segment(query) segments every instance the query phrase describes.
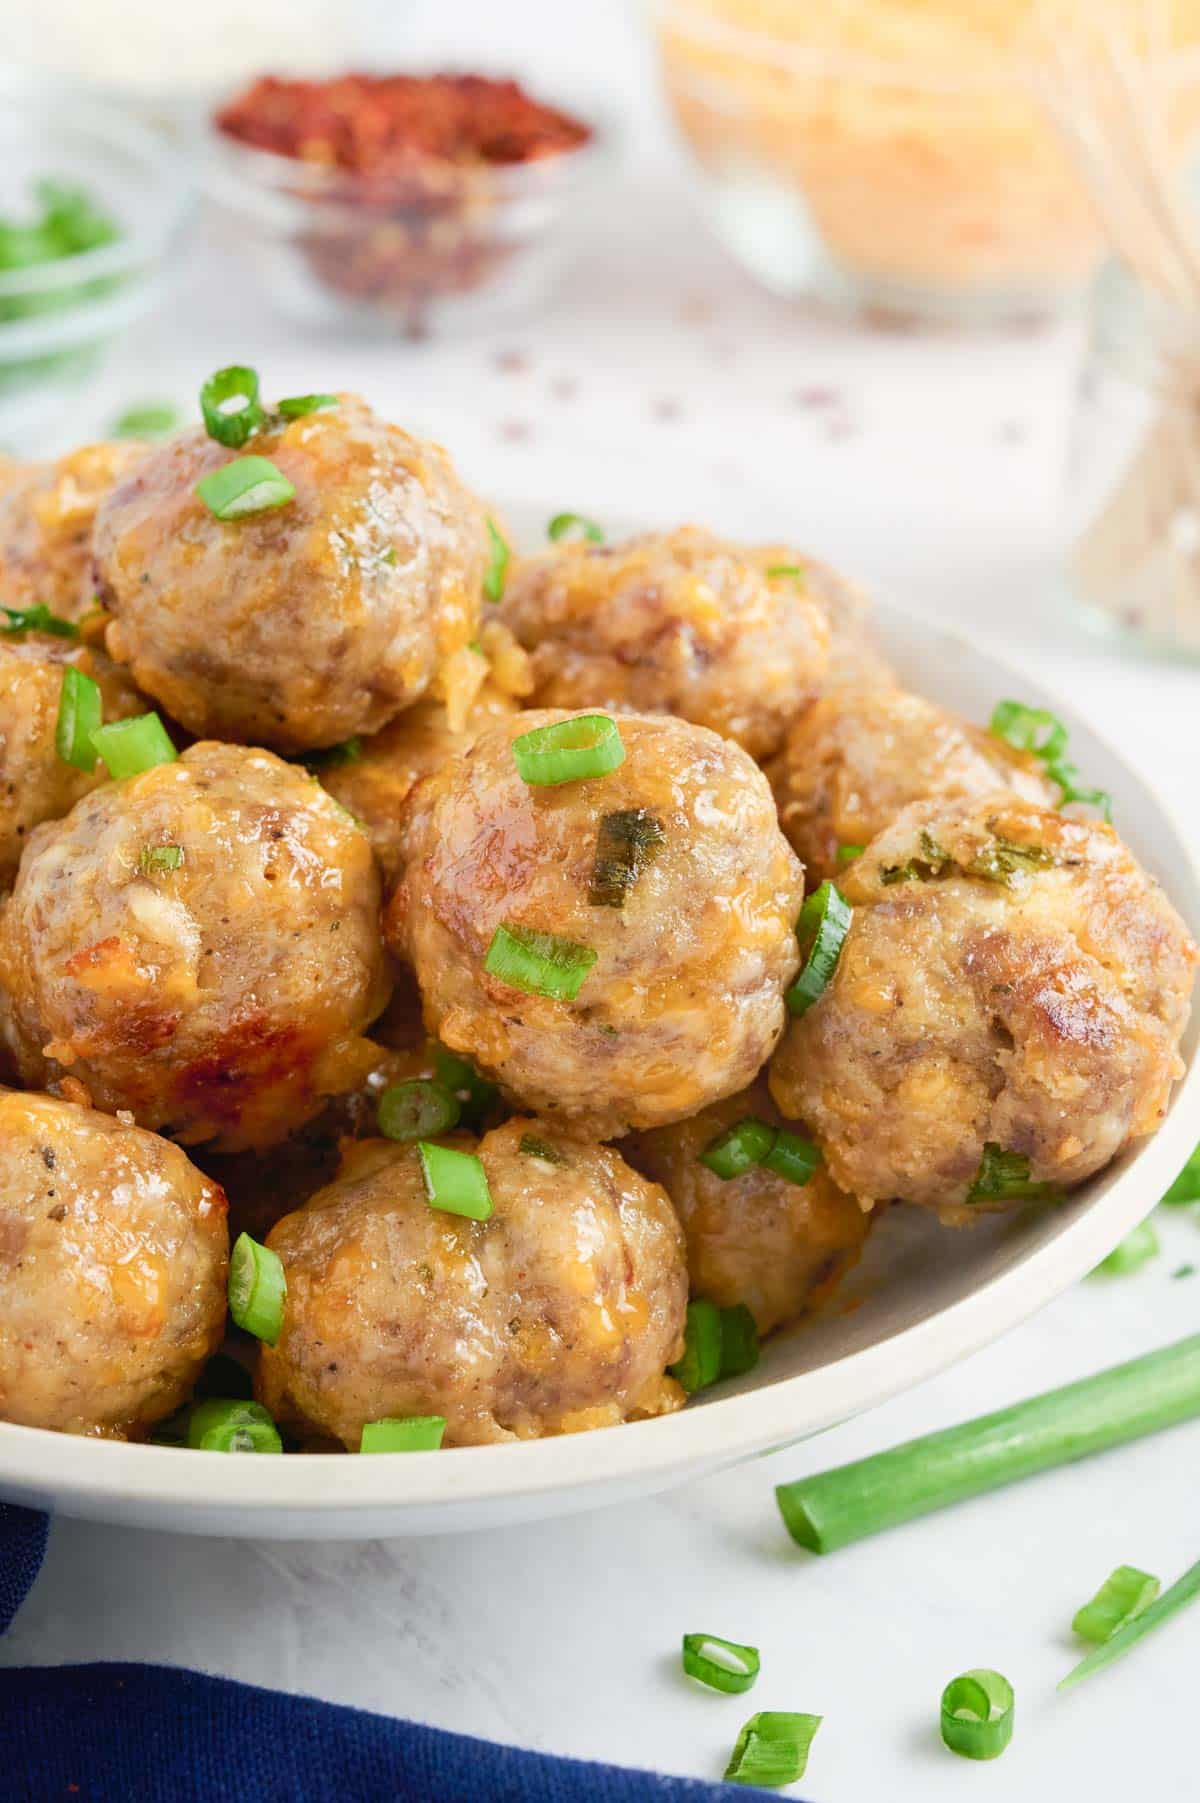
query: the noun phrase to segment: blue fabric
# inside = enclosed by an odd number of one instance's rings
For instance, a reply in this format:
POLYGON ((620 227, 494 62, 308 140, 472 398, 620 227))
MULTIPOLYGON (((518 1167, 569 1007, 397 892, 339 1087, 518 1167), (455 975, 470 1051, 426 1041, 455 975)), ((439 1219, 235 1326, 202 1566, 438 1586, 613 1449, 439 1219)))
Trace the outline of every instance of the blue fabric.
MULTIPOLYGON (((0 1797, 7 1803, 293 1803, 725 1803, 762 1792, 540 1755, 374 1714, 177 1669, 127 1664, 0 1670, 0 1797)), ((5 1630, 40 1567, 46 1544, 46 1517, 0 1503, 0 1633, 5 1630)))

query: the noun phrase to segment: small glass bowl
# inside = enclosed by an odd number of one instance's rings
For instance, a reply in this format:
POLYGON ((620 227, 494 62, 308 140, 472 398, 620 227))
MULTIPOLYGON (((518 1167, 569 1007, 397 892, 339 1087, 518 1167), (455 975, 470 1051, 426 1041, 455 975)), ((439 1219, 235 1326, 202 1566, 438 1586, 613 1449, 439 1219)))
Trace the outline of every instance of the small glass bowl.
POLYGON ((491 326, 542 300, 564 265, 573 217, 598 155, 597 141, 521 164, 461 166, 429 157, 401 177, 369 178, 248 146, 213 127, 208 136, 208 190, 238 225, 240 242, 282 311, 306 324, 352 331, 360 335, 421 337, 491 326))
POLYGON ((83 385, 95 376, 113 342, 158 305, 169 283, 179 244, 193 211, 193 196, 184 161, 158 134, 114 108, 56 84, 35 84, 0 76, 0 214, 20 218, 30 213, 36 182, 47 179, 79 187, 122 228, 121 238, 78 255, 0 273, 0 445, 23 453, 64 416, 83 385))

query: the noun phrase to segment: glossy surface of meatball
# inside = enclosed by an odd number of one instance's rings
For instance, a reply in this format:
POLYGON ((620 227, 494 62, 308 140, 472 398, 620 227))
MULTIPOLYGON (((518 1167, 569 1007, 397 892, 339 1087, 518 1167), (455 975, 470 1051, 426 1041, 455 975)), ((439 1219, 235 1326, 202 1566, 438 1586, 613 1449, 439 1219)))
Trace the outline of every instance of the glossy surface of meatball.
POLYGON ((378 926, 379 880, 366 836, 308 774, 265 752, 201 742, 177 760, 87 795, 64 820, 38 828, 29 843, 10 902, 0 919, 0 1027, 26 1083, 39 1086, 66 1071, 84 1083, 99 1107, 130 1110, 142 1125, 161 1129, 188 1143, 212 1140, 228 1151, 273 1145, 316 1113, 324 1096, 354 1087, 374 1053, 360 1036, 389 993, 378 926))
POLYGON ((921 697, 892 686, 867 690, 839 686, 806 710, 790 730, 784 749, 768 768, 783 829, 804 864, 810 888, 843 870, 837 856, 840 845, 865 845, 913 801, 951 800, 1008 790, 1044 807, 1056 807, 1060 791, 1034 756, 1013 750, 997 736, 962 721, 921 697))
POLYGON ((904 811, 845 874, 841 885, 855 910, 834 976, 819 1000, 791 1024, 770 1070, 771 1093, 784 1113, 808 1121, 837 1183, 868 1201, 894 1197, 931 1205, 964 1219, 987 1201, 968 1197, 988 1143, 1027 1161, 1030 1179, 1062 1188, 1081 1182, 1162 1119, 1172 1083, 1183 1071, 1176 1046, 1186 1021, 1196 950, 1172 906, 1108 826, 1076 821, 1010 797, 915 805, 904 811))
POLYGON ((600 1139, 681 1118, 747 1085, 767 1058, 783 1027, 783 990, 799 963, 794 929, 802 892, 802 871, 780 832, 767 781, 737 745, 703 729, 669 717, 621 717, 625 762, 600 779, 537 788, 523 782, 511 746, 519 735, 570 716, 531 711, 487 730, 469 750, 420 784, 410 797, 403 841, 404 873, 384 918, 391 944, 416 970, 429 1031, 497 1081, 516 1105, 567 1121, 600 1139), (556 935, 595 956, 574 1000, 527 993, 484 969, 490 945, 500 926, 556 935), (623 890, 611 881, 618 867, 629 880, 623 890))
POLYGON ((284 1263, 289 1288, 278 1346, 262 1348, 259 1397, 276 1418, 299 1433, 320 1433, 356 1451, 364 1423, 388 1417, 442 1415, 450 1446, 578 1431, 674 1409, 684 1396, 665 1368, 682 1353, 687 1284, 681 1231, 664 1191, 635 1174, 614 1149, 567 1139, 542 1121, 514 1118, 477 1144, 495 1209, 487 1222, 472 1221, 429 1206, 416 1150, 374 1140, 352 1150, 341 1178, 275 1227, 268 1242, 284 1263))
POLYGON ((12 465, 0 471, 0 604, 21 610, 42 604, 61 617, 76 621, 92 609, 96 601, 91 532, 98 507, 111 489, 146 455, 147 446, 132 442, 111 442, 85 446, 52 462, 12 465))
POLYGON ((878 645, 872 623, 872 606, 864 591, 832 567, 785 543, 754 547, 750 554, 758 569, 797 570, 795 580, 824 617, 828 633, 828 660, 820 685, 821 693, 848 684, 873 687, 886 686, 894 677, 878 645))
POLYGON ((173 1144, 121 1121, 54 1097, 0 1090, 0 1419, 66 1432, 117 1437, 143 1430, 179 1407, 223 1336, 226 1311, 227 1230, 225 1197, 173 1144))
POLYGON ((749 1116, 776 1126, 784 1125, 763 1080, 738 1095, 710 1107, 690 1119, 635 1136, 622 1147, 633 1166, 665 1187, 685 1230, 691 1292, 724 1306, 748 1305, 762 1335, 799 1317, 825 1298, 859 1256, 872 1218, 838 1187, 820 1166, 805 1185, 797 1184, 761 1165, 735 1178, 723 1180, 701 1162, 701 1155, 715 1138, 749 1116))
POLYGON ((676 715, 735 739, 756 758, 775 751, 794 713, 817 692, 825 673, 829 635, 824 613, 790 574, 767 574, 746 551, 698 528, 687 527, 610 546, 571 542, 521 562, 511 571, 501 606, 502 618, 532 657, 536 706, 578 709, 592 706, 676 715))
POLYGON ((217 519, 196 492, 197 480, 231 461, 233 454, 195 427, 154 448, 100 508, 95 531, 97 569, 104 601, 116 617, 108 629, 108 649, 167 710, 196 735, 259 744, 288 752, 329 745, 375 730, 431 690, 442 667, 475 636, 487 544, 483 510, 459 482, 445 453, 384 422, 355 397, 342 396, 337 406, 264 428, 240 454, 266 457, 295 485, 295 497, 285 505, 227 521, 217 519))
POLYGON ((0 895, 12 886, 23 848, 32 829, 44 821, 62 818, 81 797, 107 778, 102 763, 90 774, 59 758, 56 748, 56 729, 64 669, 71 665, 100 684, 106 721, 142 714, 148 705, 122 671, 102 651, 64 639, 32 633, 12 638, 0 637, 0 895))

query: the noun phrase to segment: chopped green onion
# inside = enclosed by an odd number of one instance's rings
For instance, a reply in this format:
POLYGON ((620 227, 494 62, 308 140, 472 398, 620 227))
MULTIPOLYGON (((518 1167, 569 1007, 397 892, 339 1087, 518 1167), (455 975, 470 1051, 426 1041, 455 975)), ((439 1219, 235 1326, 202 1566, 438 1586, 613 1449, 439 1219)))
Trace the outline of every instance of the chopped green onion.
POLYGON ((210 438, 229 448, 238 449, 265 424, 266 416, 259 400, 259 382, 256 370, 243 366, 229 366, 216 372, 204 384, 200 392, 200 404, 206 430, 210 438))
POLYGON ((98 683, 72 665, 63 671, 56 725, 56 752, 61 760, 89 773, 95 769, 97 749, 93 743, 93 734, 100 729, 103 715, 103 698, 98 683))
POLYGON ((1072 1629, 1079 1638, 1090 1643, 1103 1644, 1128 1622, 1144 1611, 1159 1594, 1160 1583, 1157 1577, 1128 1565, 1121 1565, 1114 1569, 1091 1600, 1077 1611, 1072 1622, 1072 1629))
POLYGON ((486 522, 489 545, 489 560, 483 580, 483 593, 490 602, 499 602, 503 596, 510 557, 510 548, 490 516, 486 522))
POLYGON ((441 1447, 447 1423, 445 1418, 440 1416, 404 1418, 385 1418, 365 1424, 361 1432, 360 1453, 367 1454, 415 1452, 435 1450, 441 1447))
POLYGON ((169 403, 151 403, 130 408, 121 414, 112 427, 112 436, 122 439, 143 439, 150 440, 163 437, 174 431, 181 422, 179 410, 169 403))
POLYGON ((497 1086, 479 1074, 472 1063, 433 1041, 432 1054, 435 1076, 460 1103, 462 1124, 472 1128, 478 1128, 495 1105, 499 1092, 497 1086))
POLYGON ((228 521, 283 506, 293 500, 296 492, 294 486, 271 461, 260 456, 249 456, 235 459, 209 472, 196 482, 195 491, 217 519, 228 521))
POLYGON ((553 542, 558 542, 569 535, 576 535, 589 542, 598 544, 604 542, 604 532, 596 523, 585 516, 574 512, 562 512, 554 516, 549 522, 547 528, 547 536, 553 542))
POLYGON ((807 579, 807 570, 803 564, 776 564, 766 567, 766 576, 771 580, 783 578, 789 578, 802 585, 807 579))
POLYGON ((941 1698, 941 1736, 948 1749, 973 1760, 989 1760, 998 1757, 1008 1746, 1012 1737, 1014 1717, 1014 1696, 1011 1684, 998 1672, 978 1667, 953 1679, 946 1685, 941 1698))
POLYGON ((801 1016, 821 996, 834 973, 851 923, 852 911, 850 905, 834 884, 826 879, 802 906, 796 929, 802 950, 806 953, 803 967, 784 998, 791 1014, 801 1016))
POLYGON ((836 855, 836 860, 839 865, 844 865, 853 862, 865 852, 866 846, 859 844, 847 843, 839 846, 836 855))
POLYGON ((1171 1274, 1172 1278, 1176 1280, 1189 1278, 1196 1274, 1196 1265, 1189 1263, 1184 1263, 1176 1268, 1171 1274))
POLYGON ((752 1688, 759 1674, 761 1664, 759 1650, 754 1647, 733 1642, 714 1635, 686 1634, 682 1638, 682 1666, 685 1673, 710 1688, 728 1694, 742 1694, 752 1688))
POLYGON ((904 864, 881 866, 878 878, 884 887, 912 880, 924 882, 935 880, 955 870, 954 862, 926 829, 922 829, 918 836, 919 855, 909 859, 904 864))
POLYGON ((822 1161, 821 1151, 814 1143, 781 1127, 777 1132, 771 1147, 761 1160, 763 1166, 799 1186, 807 1184, 822 1161))
POLYGON ((526 1134, 520 1138, 518 1149, 520 1154, 537 1159, 555 1166, 564 1166, 569 1162, 564 1154, 546 1140, 537 1136, 526 1134))
POLYGON ((516 924, 503 923, 495 930, 483 965, 486 971, 512 987, 525 992, 564 1001, 574 1000, 599 955, 591 948, 552 933, 542 932, 516 924))
POLYGON ((162 871, 170 872, 179 868, 184 860, 183 848, 177 844, 143 845, 139 855, 139 870, 142 874, 149 875, 162 871))
POLYGON ((1200 1415, 1200 1335, 1195 1335, 1075 1383, 859 1461, 776 1488, 777 1502, 791 1537, 812 1552, 827 1553, 885 1529, 1200 1415))
POLYGON ((823 1718, 817 1715, 783 1712, 757 1712, 744 1725, 735 1744, 724 1774, 725 1781, 770 1788, 793 1783, 804 1775, 812 1742, 823 1718))
POLYGON ((311 750, 300 755, 298 761, 311 771, 317 772, 341 767, 361 760, 364 742, 360 736, 352 736, 346 740, 328 747, 311 750))
POLYGON ((1143 1637, 1200 1595, 1200 1561, 1192 1566, 1164 1593, 1116 1631, 1111 1638, 1088 1654, 1058 1685, 1058 1689, 1066 1690, 1120 1657, 1143 1637))
POLYGON ((438 1080, 415 1079, 387 1086, 379 1098, 377 1120, 379 1132, 387 1138, 398 1141, 413 1141, 450 1131, 459 1124, 462 1110, 458 1098, 438 1080))
POLYGON ((759 1358, 759 1346, 758 1333, 753 1314, 744 1303, 720 1310, 721 1331, 720 1378, 742 1375, 756 1368, 759 1358))
POLYGON ((985 1142, 979 1170, 965 1198, 968 1204, 986 1201, 1022 1199, 1048 1200, 1056 1199, 1059 1193, 1052 1183, 1031 1181, 1029 1159, 1023 1154, 1005 1151, 995 1142, 985 1142))
POLYGON ((1069 734, 1064 723, 1047 710, 1032 708, 1009 699, 996 704, 988 729, 1016 750, 1030 753, 1041 761, 1049 778, 1061 788, 1059 807, 1078 802, 1096 807, 1105 820, 1111 821, 1111 798, 1106 791, 1078 786, 1078 769, 1066 759, 1069 734))
POLYGON ((493 1203, 484 1167, 478 1156, 418 1140, 417 1145, 428 1201, 431 1207, 478 1221, 486 1221, 493 1214, 493 1203))
POLYGON ((694 1393, 716 1382, 721 1372, 722 1334, 720 1311, 714 1303, 706 1299, 695 1299, 687 1304, 684 1351, 680 1359, 668 1369, 688 1393, 694 1393))
POLYGON ((700 1162, 724 1181, 736 1179, 762 1163, 775 1141, 776 1129, 756 1117, 746 1117, 712 1139, 700 1154, 700 1162))
POLYGON ((66 639, 76 640, 80 637, 79 627, 71 621, 55 614, 43 603, 27 609, 0 607, 0 612, 7 617, 7 624, 0 628, 0 634, 7 636, 16 636, 29 631, 36 631, 66 639))
POLYGON ((1176 1205, 1200 1201, 1200 1145, 1193 1152, 1177 1177, 1162 1198, 1163 1202, 1172 1205, 1176 1205))
POLYGON ((1094 807, 1106 822, 1112 823, 1112 802, 1110 793, 1095 787, 1079 786, 1078 779, 1079 772, 1075 765, 1064 759, 1046 762, 1046 775, 1060 787, 1059 807, 1078 804, 1094 807))
POLYGON ((230 1453, 281 1454, 283 1449, 281 1438, 271 1417, 265 1408, 253 1401, 211 1399, 200 1404, 192 1410, 188 1423, 187 1444, 190 1449, 230 1453))
POLYGON ((93 746, 105 763, 112 778, 122 780, 142 773, 163 764, 175 761, 178 755, 157 712, 143 715, 92 728, 91 739, 93 746))
POLYGON ((622 908, 630 890, 657 855, 666 838, 662 822, 648 810, 636 808, 616 811, 602 816, 597 837, 597 846, 588 893, 589 905, 622 908))
POLYGON ((319 393, 282 398, 277 404, 277 411, 288 419, 299 418, 315 411, 336 408, 339 404, 338 398, 335 394, 319 393))
POLYGON ((1148 1219, 1135 1228, 1091 1271, 1090 1276, 1103 1275, 1114 1276, 1131 1274, 1158 1255, 1160 1248, 1157 1234, 1148 1219))
POLYGON ((578 716, 551 724, 520 735, 512 743, 514 762, 523 781, 532 786, 550 786, 602 776, 616 769, 625 761, 625 750, 616 721, 608 714, 599 713, 578 716))
POLYGON ((279 1255, 242 1231, 233 1247, 229 1265, 228 1294, 230 1312, 236 1325, 272 1347, 277 1343, 282 1328, 287 1286, 285 1271, 279 1255))

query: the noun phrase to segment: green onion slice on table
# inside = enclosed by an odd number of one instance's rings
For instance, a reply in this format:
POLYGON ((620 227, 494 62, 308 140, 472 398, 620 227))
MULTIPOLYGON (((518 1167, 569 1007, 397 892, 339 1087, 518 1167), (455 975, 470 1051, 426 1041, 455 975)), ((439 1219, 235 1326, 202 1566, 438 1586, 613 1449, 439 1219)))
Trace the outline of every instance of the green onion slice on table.
POLYGON ((851 906, 834 884, 827 880, 803 903, 796 930, 805 958, 801 971, 784 997, 791 1014, 802 1015, 821 996, 835 971, 852 918, 851 906))
POLYGON ((1141 1223, 1122 1239, 1118 1244, 1093 1270, 1089 1275, 1121 1276, 1131 1274, 1159 1255, 1160 1246, 1156 1231, 1148 1219, 1141 1223))
POLYGON ((523 781, 530 786, 556 786, 563 783, 600 777, 620 767, 626 755, 617 722, 606 713, 584 714, 521 734, 512 744, 514 762, 523 781))
POLYGON ((6 616, 7 623, 0 627, 0 636, 17 636, 32 630, 74 641, 80 637, 79 627, 74 623, 54 613, 44 604, 38 604, 26 609, 0 607, 0 614, 6 616))
POLYGON ((758 1712, 745 1723, 737 1739, 724 1774, 725 1781, 770 1788, 793 1783, 804 1775, 812 1742, 823 1718, 817 1715, 785 1712, 758 1712))
POLYGON ((488 1220, 493 1212, 493 1203, 484 1166, 476 1155, 421 1140, 417 1144, 428 1203, 432 1208, 482 1222, 488 1220))
POLYGON ((1049 1200, 1056 1199, 1059 1193, 1053 1184, 1031 1180, 1029 1159, 1021 1153, 1006 1151, 993 1141, 984 1144, 979 1170, 965 1198, 968 1204, 979 1202, 1022 1199, 1049 1200))
POLYGON ((215 517, 223 521, 230 521, 280 507, 292 501, 296 493, 293 483, 268 459, 255 455, 235 459, 210 471, 196 482, 195 491, 215 517))
POLYGON ((266 415, 259 399, 259 379, 255 369, 244 366, 229 366, 215 372, 203 385, 200 392, 200 405, 207 435, 227 448, 238 449, 265 424, 266 415))
POLYGON ((948 1749, 977 1761, 997 1758, 1011 1742, 1014 1719, 1014 1695, 1011 1684, 999 1673, 985 1668, 978 1668, 959 1675, 946 1685, 941 1698, 941 1736, 948 1749))
POLYGON ((415 1079, 387 1086, 379 1098, 377 1120, 379 1132, 389 1139, 403 1142, 424 1139, 453 1130, 461 1119, 462 1107, 457 1097, 438 1079, 415 1079))
POLYGON ((97 750, 93 742, 93 735, 101 726, 103 711, 102 691, 94 680, 73 666, 68 666, 63 671, 56 725, 56 753, 61 760, 89 773, 94 770, 97 759, 97 750))
POLYGON ((230 1260, 228 1290, 230 1313, 236 1325, 269 1345, 276 1345, 282 1328, 287 1287, 284 1267, 278 1255, 243 1231, 234 1244, 230 1260))
POLYGON ((594 544, 603 543, 605 535, 601 527, 591 519, 578 513, 566 511, 556 514, 547 524, 547 536, 554 543, 568 537, 577 537, 594 544))
POLYGON ((509 546, 493 520, 489 517, 486 522, 489 547, 489 559, 483 580, 483 592, 489 602, 498 603, 503 596, 511 553, 509 546))
POLYGON ((441 1447, 447 1423, 443 1416, 385 1418, 363 1425, 359 1453, 368 1454, 411 1452, 437 1450, 441 1447))
POLYGON ((1145 1610, 1160 1593, 1160 1581, 1156 1577, 1130 1565, 1121 1565, 1114 1569, 1093 1597, 1076 1612, 1072 1622, 1073 1632, 1082 1640, 1095 1644, 1104 1644, 1123 1626, 1145 1610))
POLYGON ((282 1454, 282 1441, 274 1422, 265 1408, 253 1401, 212 1399, 201 1403, 192 1410, 188 1421, 187 1444, 190 1449, 230 1453, 282 1454))
POLYGON ((1059 1684, 1059 1690, 1069 1689, 1122 1656, 1142 1638, 1176 1614, 1200 1595, 1200 1561, 1192 1566, 1164 1593, 1117 1629, 1110 1638, 1087 1655, 1059 1684))
POLYGON ((682 1636, 682 1667, 685 1673, 710 1688, 728 1694, 742 1694, 752 1688, 760 1672, 760 1654, 757 1648, 730 1641, 714 1635, 693 1633, 682 1636))
POLYGON ((336 408, 339 404, 338 398, 335 394, 323 393, 313 393, 297 396, 287 397, 278 401, 277 406, 278 412, 289 420, 305 416, 313 412, 336 408))
POLYGON ((94 727, 91 734, 92 745, 104 762, 112 778, 119 781, 142 773, 163 764, 175 761, 178 754, 157 712, 94 727))
POLYGON ((539 931, 513 923, 502 923, 495 930, 484 963, 487 973, 524 992, 564 1001, 575 1000, 598 955, 593 949, 555 934, 539 931))

